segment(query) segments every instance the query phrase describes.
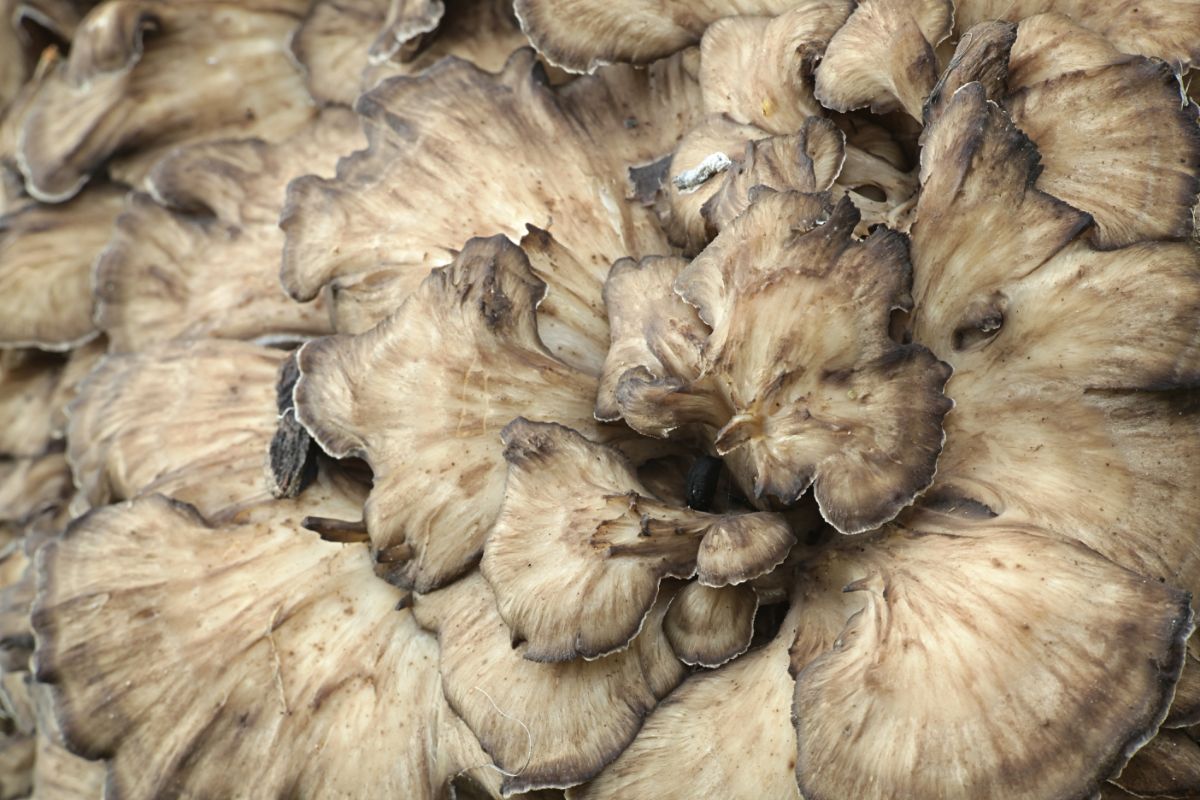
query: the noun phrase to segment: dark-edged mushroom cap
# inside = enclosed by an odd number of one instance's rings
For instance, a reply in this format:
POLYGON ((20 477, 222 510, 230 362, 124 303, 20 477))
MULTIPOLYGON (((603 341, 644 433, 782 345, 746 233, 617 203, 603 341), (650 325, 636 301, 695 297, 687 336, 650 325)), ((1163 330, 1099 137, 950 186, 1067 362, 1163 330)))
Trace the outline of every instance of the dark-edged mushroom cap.
POLYGON ((597 657, 623 648, 642 630, 659 594, 659 582, 666 577, 689 578, 696 574, 703 585, 718 586, 741 583, 769 571, 785 559, 795 540, 785 521, 777 514, 710 514, 672 505, 652 496, 638 480, 632 465, 616 450, 598 445, 561 425, 533 423, 519 417, 503 430, 508 469, 503 501, 484 547, 481 570, 495 593, 498 610, 528 659, 552 661, 597 657))
POLYGON ((809 116, 822 116, 824 111, 813 95, 812 68, 831 38, 846 20, 853 7, 851 0, 804 0, 774 17, 730 16, 715 22, 705 31, 701 44, 700 79, 705 113, 723 114, 734 121, 755 126, 770 134, 790 134, 796 132, 809 116))
POLYGON ((749 207, 751 191, 761 186, 780 191, 816 193, 829 189, 839 174, 846 156, 844 137, 832 122, 818 117, 807 117, 793 134, 768 137, 758 128, 733 122, 723 115, 711 115, 681 141, 672 156, 668 172, 667 200, 669 207, 666 222, 667 234, 688 253, 698 253, 720 230, 749 207))
MULTIPOLYGON (((611 342, 601 374, 595 409, 595 417, 603 422, 621 419, 622 409, 617 394, 621 379, 630 372, 655 380, 670 379, 682 383, 698 378, 702 368, 703 346, 710 332, 692 306, 684 302, 674 291, 675 280, 688 263, 685 259, 677 257, 649 257, 638 261, 623 259, 614 264, 605 284, 603 298, 609 320, 611 342)), ((657 433, 666 436, 666 430, 657 433)))
POLYGON ((1164 723, 1164 727, 1171 728, 1189 727, 1200 723, 1200 660, 1193 650, 1199 642, 1189 641, 1189 649, 1181 678, 1177 685, 1170 712, 1164 723))
POLYGON ((1015 22, 1045 12, 1055 12, 1068 16, 1084 27, 1099 34, 1125 52, 1160 58, 1187 67, 1200 57, 1200 39, 1195 35, 1200 28, 1200 7, 1190 0, 1161 0, 1152 4, 1133 2, 1096 3, 1089 0, 955 0, 955 29, 960 34, 982 22, 1001 20, 1015 22))
POLYGON ((1191 798, 1200 795, 1200 745, 1182 731, 1163 729, 1132 757, 1119 776, 1112 781, 1137 797, 1170 798, 1191 798))
POLYGON ((108 356, 83 384, 70 409, 68 456, 77 485, 92 506, 157 492, 194 504, 208 519, 272 497, 266 474, 267 449, 277 425, 276 378, 284 353, 245 343, 221 340, 200 340, 190 343, 172 343, 137 354, 108 356))
POLYGON ((122 209, 125 189, 114 185, 98 184, 64 205, 50 206, 35 204, 23 205, 0 218, 0 280, 5 288, 0 300, 0 344, 6 347, 36 346, 44 349, 67 350, 94 336, 96 331, 92 318, 92 264, 107 241, 114 221, 122 209))
POLYGON ((625 749, 650 711, 683 678, 684 670, 660 630, 670 596, 661 596, 642 633, 623 651, 595 660, 542 663, 522 658, 523 645, 514 646, 508 629, 496 611, 495 600, 487 581, 475 571, 441 590, 415 598, 414 613, 420 625, 439 634, 441 682, 451 707, 461 716, 505 777, 501 786, 506 794, 540 788, 568 787, 589 779, 625 749))
POLYGON ((792 605, 777 634, 764 646, 753 650, 715 670, 693 673, 648 716, 638 735, 624 753, 589 783, 570 792, 572 800, 622 800, 633 797, 676 796, 709 796, 737 800, 768 798, 800 800, 795 777, 796 734, 790 716, 795 685, 789 673, 792 661, 789 653, 799 634, 808 650, 823 651, 832 645, 847 616, 863 604, 855 595, 844 594, 822 574, 814 572, 795 579, 791 585, 792 605))
MULTIPOLYGON (((301 178, 290 185, 281 223, 287 237, 282 270, 283 285, 294 298, 307 301, 331 283, 337 330, 346 331, 339 306, 355 293, 386 294, 388 302, 374 301, 376 308, 396 308, 434 267, 447 263, 469 237, 501 233, 518 241, 531 223, 548 232, 591 275, 597 312, 600 288, 612 262, 621 257, 668 253, 670 249, 651 210, 626 200, 628 166, 665 155, 690 122, 696 87, 678 62, 611 80, 599 75, 571 83, 560 92, 546 85, 532 51, 516 52, 499 75, 492 75, 458 59, 446 59, 419 76, 392 78, 360 98, 357 107, 367 133, 369 148, 339 162, 336 179, 301 178), (605 102, 619 89, 630 95, 618 105, 605 102), (656 109, 651 117, 631 111, 656 109), (406 186, 404 193, 394 191, 398 180, 406 186), (596 107, 582 113, 589 99, 596 107)), ((379 320, 355 319, 352 331, 363 331, 379 320)))
MULTIPOLYGON (((252 779, 255 793, 351 797, 393 796, 442 798, 454 776, 487 763, 475 740, 445 703, 438 677, 436 641, 417 627, 409 610, 396 610, 406 595, 374 577, 370 555, 362 544, 330 544, 299 528, 299 520, 288 513, 258 524, 210 529, 192 507, 152 496, 93 512, 74 523, 63 538, 46 546, 39 559, 40 589, 34 616, 38 637, 37 678, 53 685, 55 713, 70 748, 85 757, 109 759, 108 788, 125 796, 150 797, 168 790, 192 796, 237 796, 252 779)), ((485 783, 495 778, 482 768, 474 772, 485 783)))
POLYGON ((1157 729, 1166 714, 1193 626, 1188 594, 1125 570, 1084 547, 1026 530, 994 524, 972 537, 891 530, 846 554, 857 574, 845 591, 862 593, 867 606, 849 619, 834 645, 797 673, 793 713, 798 737, 797 781, 806 799, 911 797, 986 798, 1092 796, 1157 729))
POLYGON ((591 414, 597 379, 562 362, 549 352, 538 335, 535 308, 547 288, 532 272, 523 251, 501 236, 469 241, 452 264, 432 272, 391 318, 365 334, 320 339, 305 345, 300 354, 301 376, 295 388, 296 416, 325 451, 337 457, 354 456, 368 461, 374 473, 374 486, 364 514, 377 558, 391 566, 391 579, 426 592, 462 574, 478 558, 503 496, 505 470, 500 429, 522 414, 561 422, 601 442, 634 438, 628 431, 598 426, 591 414))
POLYGON ((1200 412, 1195 390, 1200 383, 1200 256, 1190 243, 1147 242, 1112 251, 1097 251, 1088 240, 1089 216, 1034 188, 1038 152, 977 83, 960 88, 926 136, 921 191, 913 233, 914 297, 910 334, 952 364, 956 373, 946 388, 957 408, 946 420, 947 442, 938 464, 939 478, 928 494, 931 500, 969 499, 986 515, 1026 523, 1081 542, 1127 568, 1200 593, 1200 543, 1190 533, 1199 518, 1193 498, 1200 489, 1200 453, 1192 442, 1200 412))
POLYGON ((316 0, 292 41, 291 49, 305 69, 309 91, 318 102, 352 105, 361 92, 392 76, 416 74, 447 55, 457 56, 489 71, 499 70, 512 52, 527 43, 518 26, 510 0, 447 0, 437 3, 390 3, 386 0, 316 0), (446 10, 437 21, 430 12, 444 5, 446 10), (395 24, 388 26, 389 6, 396 10, 395 24), (431 22, 437 26, 425 32, 417 31, 431 22), (407 6, 420 6, 419 13, 409 13, 407 6), (412 36, 406 41, 397 41, 397 34, 412 36))
POLYGON ((96 7, 76 29, 68 58, 53 65, 26 111, 18 145, 18 160, 31 195, 52 203, 71 197, 111 155, 132 149, 136 153, 109 167, 111 175, 134 186, 168 147, 184 142, 246 135, 279 140, 306 122, 313 112, 301 75, 287 54, 286 43, 307 3, 296 0, 231 5, 218 2, 171 3, 160 0, 113 0, 96 7))
MULTIPOLYGON (((892 518, 930 483, 943 439, 941 421, 952 404, 941 394, 950 369, 922 347, 896 344, 887 334, 891 311, 910 307, 907 239, 898 233, 880 230, 861 242, 851 239, 860 217, 849 200, 843 199, 826 223, 813 227, 812 196, 789 193, 764 193, 679 275, 675 288, 714 330, 706 345, 702 378, 675 391, 685 398, 660 402, 662 416, 715 427, 713 446, 720 455, 733 454, 731 466, 744 490, 794 503, 811 485, 825 519, 843 532, 855 533, 874 528, 892 518)), ((662 392, 661 381, 624 387, 634 394, 662 392)), ((642 429, 626 412, 625 420, 642 429)))
POLYGON ((663 622, 663 630, 675 654, 686 664, 710 668, 719 666, 739 656, 749 648, 753 637, 755 616, 759 605, 758 593, 749 585, 710 587, 694 581, 686 585, 675 594, 663 622))
POLYGON ((1054 13, 1024 19, 1019 26, 995 22, 972 29, 960 44, 948 73, 944 76, 926 117, 934 117, 961 84, 982 80, 990 98, 1004 106, 1016 124, 1039 148, 1042 170, 1037 178, 1038 188, 1092 215, 1096 223, 1092 236, 1100 247, 1112 248, 1150 239, 1189 239, 1194 229, 1192 214, 1200 187, 1200 132, 1195 104, 1181 101, 1180 82, 1174 68, 1157 60, 1123 54, 1101 37, 1054 13))
POLYGON ((328 108, 295 135, 275 145, 258 140, 229 141, 183 146, 164 158, 148 176, 148 194, 134 192, 96 266, 97 322, 108 335, 113 353, 140 350, 165 340, 216 337, 269 341, 304 338, 331 332, 328 310, 321 300, 303 305, 295 303, 279 286, 278 267, 285 239, 277 224, 287 182, 302 173, 332 173, 337 156, 354 151, 362 139, 355 117, 343 108, 328 108))
POLYGON ((900 108, 919 121, 922 107, 938 78, 940 69, 934 47, 949 35, 955 17, 952 0, 861 0, 844 24, 832 37, 816 72, 815 95, 824 106, 841 112, 869 106, 874 113, 884 113, 900 108))
POLYGON ((522 27, 535 47, 552 63, 575 72, 590 72, 603 65, 618 62, 643 64, 678 51, 699 40, 708 26, 723 18, 739 14, 774 16, 796 9, 797 16, 806 15, 818 18, 847 7, 847 0, 628 0, 617 4, 588 0, 516 0, 515 8, 522 27))

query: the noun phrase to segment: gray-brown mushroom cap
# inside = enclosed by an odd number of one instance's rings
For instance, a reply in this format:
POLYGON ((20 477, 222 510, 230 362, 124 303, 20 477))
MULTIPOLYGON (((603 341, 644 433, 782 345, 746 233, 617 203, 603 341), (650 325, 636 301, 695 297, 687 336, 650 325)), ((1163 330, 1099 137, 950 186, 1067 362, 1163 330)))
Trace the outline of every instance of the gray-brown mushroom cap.
MULTIPOLYGON (((198 796, 236 796, 253 780, 255 792, 365 798, 383 793, 430 799, 443 797, 453 777, 487 763, 479 745, 447 706, 438 677, 436 641, 417 627, 410 611, 396 609, 404 594, 376 578, 365 546, 330 544, 299 528, 299 518, 286 513, 249 525, 210 528, 191 507, 154 496, 92 512, 73 524, 64 537, 46 547, 39 559, 40 593, 34 616, 39 645, 36 661, 38 679, 53 685, 56 716, 72 749, 87 757, 109 759, 109 789, 143 798, 171 791, 198 796)), ((473 772, 486 784, 495 781, 488 769, 473 772)))
POLYGON ((703 372, 699 379, 679 388, 626 380, 630 403, 639 393, 646 409, 660 408, 664 419, 711 425, 715 450, 734 459, 730 466, 744 490, 794 503, 811 485, 826 520, 845 533, 866 531, 892 518, 931 482, 943 439, 941 422, 952 404, 941 393, 950 370, 923 348, 897 344, 886 333, 892 310, 909 308, 910 269, 905 236, 881 230, 859 243, 850 237, 859 217, 849 200, 843 199, 826 223, 815 224, 812 195, 766 192, 679 275, 675 288, 713 329, 705 347, 703 372))
POLYGON ((502 431, 508 468, 503 502, 485 543, 481 571, 495 592, 498 610, 529 659, 551 661, 592 658, 623 649, 642 630, 659 594, 659 583, 665 577, 690 578, 696 574, 702 584, 716 587, 743 582, 768 572, 785 559, 796 539, 781 516, 774 514, 711 514, 677 506, 653 496, 638 479, 632 465, 618 451, 592 443, 567 427, 516 419, 502 431))
POLYGON ((1197 506, 1190 501, 1200 487, 1200 453, 1193 440, 1200 408, 1195 399, 1200 380, 1200 255, 1191 243, 1147 242, 1103 252, 1088 241, 1089 217, 1035 187, 1038 152, 977 83, 959 88, 945 112, 926 135, 917 223, 913 228, 914 300, 911 335, 954 366, 955 374, 945 389, 957 405, 946 421, 947 438, 929 499, 971 499, 985 516, 999 515, 1087 545, 1124 567, 1194 592, 1200 591, 1200 543, 1189 533, 1197 523, 1197 506))
POLYGON ((660 598, 643 631, 626 650, 597 659, 543 664, 523 658, 520 642, 515 648, 508 629, 496 611, 495 599, 486 580, 475 571, 439 591, 415 598, 414 613, 420 625, 439 634, 441 678, 449 704, 462 717, 504 775, 502 786, 505 794, 539 788, 564 788, 587 780, 627 748, 649 711, 682 680, 684 671, 660 630, 669 597, 660 598))
POLYGON ((162 148, 188 140, 253 136, 280 139, 305 122, 314 111, 298 71, 286 53, 286 41, 306 3, 296 0, 225 5, 219 2, 170 3, 118 0, 101 4, 76 29, 68 58, 54 65, 24 113, 18 148, 18 161, 29 192, 43 201, 58 202, 73 196, 106 159, 123 151, 137 149, 136 158, 109 172, 123 181, 136 184, 162 152, 162 148), (240 98, 238 103, 226 102, 231 95, 240 98))
POLYGON ((810 800, 903 797, 987 798, 1092 796, 1152 736, 1165 717, 1193 623, 1188 594, 1128 571, 1081 546, 1047 537, 1034 529, 1009 529, 997 523, 976 536, 958 537, 909 531, 887 533, 848 557, 857 562, 857 577, 845 590, 864 593, 867 606, 849 620, 834 646, 797 673, 794 713, 798 737, 797 777, 801 793, 810 800))
POLYGON ((147 178, 147 193, 133 193, 95 267, 96 318, 116 353, 138 350, 166 340, 216 337, 271 342, 297 340, 332 332, 328 308, 322 299, 302 305, 293 302, 279 285, 278 268, 285 239, 277 224, 286 185, 296 175, 332 172, 336 158, 357 148, 363 140, 355 117, 343 108, 325 109, 291 137, 274 144, 259 140, 223 141, 182 146, 160 161, 147 178))
POLYGON ((390 565, 391 579, 424 592, 442 585, 466 571, 479 556, 503 495, 505 470, 500 430, 521 413, 561 422, 600 442, 637 438, 626 430, 598 425, 591 414, 597 379, 552 356, 539 337, 535 307, 545 294, 546 285, 533 274, 524 252, 502 236, 469 241, 452 265, 433 271, 393 316, 366 334, 319 339, 304 346, 300 356, 301 376, 295 389, 296 415, 324 450, 337 457, 360 456, 371 465, 376 480, 364 514, 377 558, 390 565))

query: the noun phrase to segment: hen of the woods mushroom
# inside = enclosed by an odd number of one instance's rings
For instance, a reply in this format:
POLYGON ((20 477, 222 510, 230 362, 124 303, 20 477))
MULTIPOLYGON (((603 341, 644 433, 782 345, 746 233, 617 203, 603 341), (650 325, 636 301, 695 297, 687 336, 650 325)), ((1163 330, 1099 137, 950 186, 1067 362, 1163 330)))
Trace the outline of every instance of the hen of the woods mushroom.
POLYGON ((1200 582, 1200 260, 1194 218, 1200 184, 1200 124, 1189 94, 1200 45, 1198 0, 239 0, 0 0, 0 798, 447 797, 1008 800, 1200 797, 1200 647, 1190 641, 1200 582))

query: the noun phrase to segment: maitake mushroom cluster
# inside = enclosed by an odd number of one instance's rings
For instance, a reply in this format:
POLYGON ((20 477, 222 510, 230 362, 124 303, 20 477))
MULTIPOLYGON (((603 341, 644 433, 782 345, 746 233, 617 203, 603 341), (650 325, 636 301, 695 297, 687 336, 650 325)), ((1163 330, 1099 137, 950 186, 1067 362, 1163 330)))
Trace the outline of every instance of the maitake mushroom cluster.
POLYGON ((1200 123, 1188 90, 1200 61, 1200 1, 1164 0, 0 0, 0 798, 692 798, 752 800, 1042 800, 1200 797, 1200 645, 1190 639, 1200 584, 1200 123))

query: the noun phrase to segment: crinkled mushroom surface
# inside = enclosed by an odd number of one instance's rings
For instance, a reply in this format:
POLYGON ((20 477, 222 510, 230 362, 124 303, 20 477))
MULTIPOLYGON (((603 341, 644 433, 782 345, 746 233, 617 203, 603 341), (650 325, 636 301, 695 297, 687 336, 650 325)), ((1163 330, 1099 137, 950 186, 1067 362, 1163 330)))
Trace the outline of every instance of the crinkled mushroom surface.
MULTIPOLYGON (((243 793, 252 774, 256 793, 361 796, 376 792, 422 798, 442 797, 455 777, 486 763, 478 744, 446 704, 436 673, 438 651, 434 639, 416 626, 410 611, 396 611, 404 594, 374 577, 368 550, 360 544, 330 544, 297 528, 299 520, 283 514, 268 522, 213 529, 189 506, 152 496, 89 513, 42 553, 42 587, 33 617, 40 638, 47 641, 37 656, 38 678, 52 684, 64 736, 77 753, 110 759, 108 786, 130 796, 154 796, 164 791, 227 797, 243 793), (148 681, 142 670, 148 658, 163 667, 148 681), (172 696, 171 714, 163 714, 162 696, 172 696)), ((480 779, 491 782, 493 772, 477 769, 480 779)))
POLYGON ((260 140, 227 141, 184 146, 161 160, 148 176, 148 193, 133 192, 96 267, 97 321, 108 336, 113 352, 136 351, 165 340, 216 337, 269 341, 302 338, 331 332, 328 309, 321 300, 302 305, 293 302, 279 285, 278 266, 283 247, 283 234, 276 226, 287 183, 298 174, 332 173, 336 158, 357 149, 362 139, 355 117, 343 108, 326 109, 292 137, 273 145, 260 140))

